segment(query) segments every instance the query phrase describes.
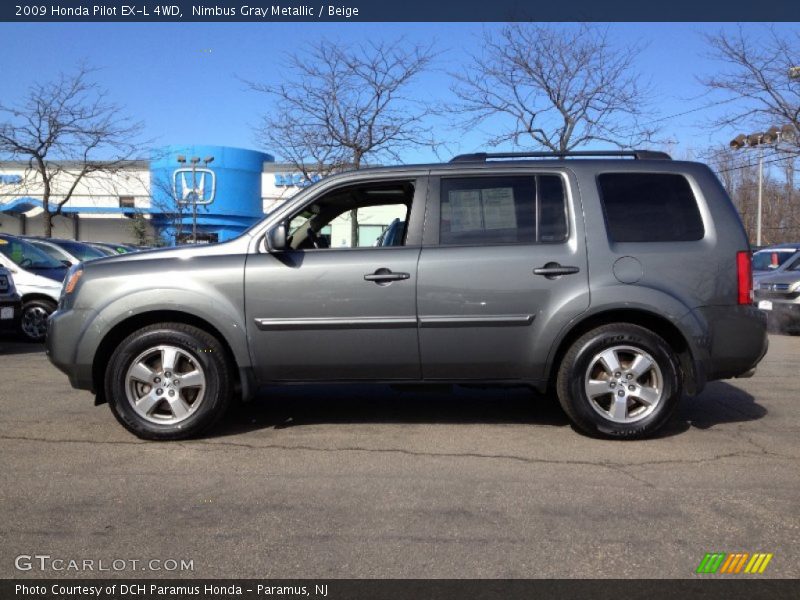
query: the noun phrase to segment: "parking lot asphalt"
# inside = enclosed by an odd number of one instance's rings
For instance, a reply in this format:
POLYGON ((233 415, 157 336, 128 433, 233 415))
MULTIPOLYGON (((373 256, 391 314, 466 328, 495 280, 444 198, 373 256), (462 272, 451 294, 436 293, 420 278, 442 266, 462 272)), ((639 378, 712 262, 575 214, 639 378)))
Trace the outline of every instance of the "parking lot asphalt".
POLYGON ((800 337, 771 336, 769 352, 754 378, 711 383, 699 397, 685 400, 660 438, 645 441, 615 442, 586 438, 573 431, 556 404, 522 389, 397 391, 384 386, 275 387, 254 402, 236 407, 207 439, 159 444, 139 441, 115 422, 107 406, 94 407, 90 393, 73 390, 38 347, 0 339, 0 577, 145 576, 331 578, 717 577, 693 574, 706 552, 769 552, 775 555, 762 577, 799 577, 800 568, 800 337), (145 572, 18 571, 15 557, 37 554, 68 560, 192 560, 193 571, 145 572))

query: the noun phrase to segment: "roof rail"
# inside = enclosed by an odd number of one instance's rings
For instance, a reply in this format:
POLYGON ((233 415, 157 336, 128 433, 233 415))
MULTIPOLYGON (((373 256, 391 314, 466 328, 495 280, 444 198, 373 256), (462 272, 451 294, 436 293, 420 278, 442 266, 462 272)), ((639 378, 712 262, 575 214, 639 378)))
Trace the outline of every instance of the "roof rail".
POLYGON ((485 162, 489 159, 532 158, 562 158, 585 157, 628 157, 640 160, 652 159, 659 160, 671 160, 671 156, 665 152, 645 150, 617 151, 578 151, 556 152, 515 152, 493 153, 481 153, 463 154, 455 156, 450 162, 485 162))

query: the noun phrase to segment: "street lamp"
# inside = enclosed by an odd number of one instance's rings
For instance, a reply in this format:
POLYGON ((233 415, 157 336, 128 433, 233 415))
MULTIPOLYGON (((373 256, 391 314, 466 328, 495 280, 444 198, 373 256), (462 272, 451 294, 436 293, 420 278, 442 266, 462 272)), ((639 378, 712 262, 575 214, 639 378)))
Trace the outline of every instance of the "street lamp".
POLYGON ((756 224, 756 247, 761 246, 762 236, 762 207, 763 173, 763 145, 769 145, 776 144, 784 139, 788 140, 793 138, 794 134, 794 129, 792 125, 787 124, 780 128, 773 126, 766 132, 753 133, 748 135, 740 134, 730 142, 730 147, 735 150, 741 149, 747 146, 757 148, 759 152, 758 175, 758 191, 756 224))
MULTIPOLYGON (((198 199, 196 177, 196 172, 197 166, 201 161, 201 157, 193 156, 188 160, 191 165, 192 183, 192 188, 190 193, 192 206, 192 243, 197 245, 197 209, 198 199)), ((205 167, 215 160, 213 156, 207 156, 202 161, 205 167)), ((177 155, 177 162, 183 165, 187 163, 187 158, 183 155, 177 155)))

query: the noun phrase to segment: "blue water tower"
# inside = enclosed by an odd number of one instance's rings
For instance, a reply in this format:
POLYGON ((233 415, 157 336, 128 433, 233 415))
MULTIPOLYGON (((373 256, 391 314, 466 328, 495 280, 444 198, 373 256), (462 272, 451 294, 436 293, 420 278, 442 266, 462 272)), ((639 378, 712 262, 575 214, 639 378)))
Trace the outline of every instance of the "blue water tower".
POLYGON ((275 161, 271 155, 257 151, 221 146, 197 145, 170 145, 156 150, 150 162, 151 207, 152 223, 166 244, 191 241, 195 221, 198 242, 224 241, 235 237, 263 217, 261 182, 263 163, 275 161))

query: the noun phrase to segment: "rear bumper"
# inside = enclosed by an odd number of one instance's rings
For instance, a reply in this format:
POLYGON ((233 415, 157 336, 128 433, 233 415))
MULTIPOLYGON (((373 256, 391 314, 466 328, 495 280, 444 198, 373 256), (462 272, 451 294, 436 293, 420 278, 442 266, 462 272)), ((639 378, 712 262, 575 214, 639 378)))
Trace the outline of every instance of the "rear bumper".
POLYGON ((735 306, 703 307, 697 309, 698 316, 706 325, 708 334, 701 344, 706 354, 702 361, 705 365, 706 380, 713 380, 752 375, 753 371, 766 353, 768 348, 767 325, 767 318, 764 312, 752 305, 739 305, 735 306))

